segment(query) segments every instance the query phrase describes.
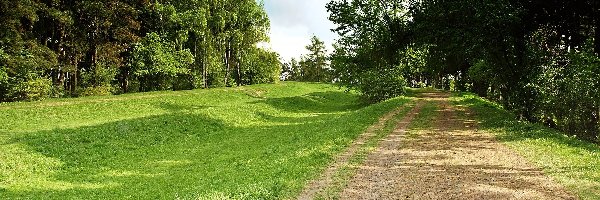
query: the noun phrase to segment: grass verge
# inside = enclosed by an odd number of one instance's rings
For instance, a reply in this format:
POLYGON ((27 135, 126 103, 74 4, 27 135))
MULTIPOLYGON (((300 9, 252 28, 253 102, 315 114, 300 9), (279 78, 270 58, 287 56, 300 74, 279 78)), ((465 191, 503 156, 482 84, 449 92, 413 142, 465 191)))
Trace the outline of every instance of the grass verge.
POLYGON ((397 99, 369 106, 360 103, 356 94, 346 93, 331 85, 293 82, 273 85, 260 85, 237 88, 131 94, 119 96, 72 99, 53 99, 48 101, 0 104, 0 199, 191 199, 233 198, 238 199, 277 199, 294 197, 306 183, 324 169, 334 156, 346 147, 369 126, 378 120, 380 116, 406 103, 408 99, 397 99))
POLYGON ((518 152, 528 160, 544 170, 544 172, 552 177, 560 183, 564 185, 576 194, 582 199, 600 199, 600 147, 595 144, 582 141, 555 130, 545 127, 541 125, 518 121, 514 115, 504 110, 498 105, 478 97, 476 95, 464 93, 465 94, 455 94, 452 100, 458 106, 466 107, 474 112, 480 123, 479 128, 495 134, 499 140, 518 152))

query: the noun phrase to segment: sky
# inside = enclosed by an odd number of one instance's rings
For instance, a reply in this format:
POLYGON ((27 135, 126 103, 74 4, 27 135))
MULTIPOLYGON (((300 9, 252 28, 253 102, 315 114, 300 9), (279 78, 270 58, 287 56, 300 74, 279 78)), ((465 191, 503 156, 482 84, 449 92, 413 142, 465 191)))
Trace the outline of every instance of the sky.
POLYGON ((331 45, 338 35, 330 31, 336 26, 327 19, 329 15, 325 7, 329 0, 265 0, 264 2, 266 11, 269 16, 271 22, 270 39, 270 44, 266 44, 279 54, 285 61, 289 61, 293 57, 298 58, 303 54, 307 53, 305 47, 309 44, 311 36, 315 35, 325 42, 329 54, 332 50, 331 45))

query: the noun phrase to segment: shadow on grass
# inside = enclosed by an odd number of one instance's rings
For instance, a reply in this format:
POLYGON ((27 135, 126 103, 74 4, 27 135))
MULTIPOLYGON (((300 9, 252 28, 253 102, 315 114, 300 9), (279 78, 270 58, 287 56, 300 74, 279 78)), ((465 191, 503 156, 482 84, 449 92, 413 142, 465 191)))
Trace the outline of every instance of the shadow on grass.
POLYGON ((580 140, 574 137, 570 137, 558 131, 539 124, 534 124, 526 122, 517 121, 515 115, 503 109, 498 105, 473 96, 470 94, 464 94, 460 97, 466 97, 456 103, 467 106, 474 110, 479 117, 481 128, 490 129, 503 129, 505 130, 504 134, 499 135, 499 139, 506 141, 532 140, 545 139, 572 147, 580 148, 592 152, 596 152, 600 153, 600 148, 595 144, 580 140))
POLYGON ((340 151, 368 126, 384 113, 408 101, 396 100, 368 107, 346 102, 357 97, 345 93, 329 92, 311 94, 296 98, 292 97, 260 101, 282 112, 294 113, 317 112, 325 114, 306 117, 299 121, 272 113, 264 113, 272 119, 258 118, 260 124, 277 120, 281 124, 271 125, 234 126, 209 115, 193 112, 207 107, 160 103, 155 105, 171 112, 167 114, 84 127, 35 132, 11 138, 10 143, 29 155, 37 155, 31 160, 15 157, 20 162, 9 173, 0 175, 8 177, 13 181, 0 185, 2 198, 49 199, 119 199, 127 197, 137 199, 172 199, 177 198, 192 199, 208 196, 259 199, 282 198, 301 189, 304 183, 329 162, 333 154, 340 151), (52 160, 53 164, 44 164, 45 160, 52 160))
POLYGON ((263 101, 258 101, 255 103, 265 103, 275 108, 286 111, 291 112, 316 113, 330 113, 356 110, 368 106, 368 104, 360 102, 356 95, 341 91, 331 91, 329 92, 317 92, 299 96, 267 99, 263 101), (337 102, 344 102, 342 103, 335 103, 337 102))

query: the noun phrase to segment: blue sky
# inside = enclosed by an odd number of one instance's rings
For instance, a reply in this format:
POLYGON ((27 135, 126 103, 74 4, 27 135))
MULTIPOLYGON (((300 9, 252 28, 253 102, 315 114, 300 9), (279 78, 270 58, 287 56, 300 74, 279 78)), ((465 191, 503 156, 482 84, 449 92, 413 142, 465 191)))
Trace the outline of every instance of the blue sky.
POLYGON ((329 0, 265 0, 264 3, 271 22, 270 40, 270 47, 275 51, 279 53, 284 60, 288 61, 293 57, 297 58, 302 54, 306 54, 305 46, 309 44, 310 37, 314 34, 326 43, 331 54, 331 45, 337 35, 329 30, 336 26, 327 19, 329 15, 325 7, 329 0))

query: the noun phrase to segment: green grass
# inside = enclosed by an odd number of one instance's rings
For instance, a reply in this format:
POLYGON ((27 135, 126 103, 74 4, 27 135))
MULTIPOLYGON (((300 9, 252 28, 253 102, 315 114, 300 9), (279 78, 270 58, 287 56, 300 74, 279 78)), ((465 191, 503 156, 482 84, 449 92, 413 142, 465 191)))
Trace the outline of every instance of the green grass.
POLYGON ((410 100, 400 98, 367 107, 360 103, 356 94, 346 93, 331 85, 304 83, 282 83, 274 85, 261 85, 237 88, 132 94, 119 96, 82 98, 78 99, 57 99, 39 102, 0 104, 0 199, 172 199, 176 198, 189 199, 223 198, 256 199, 290 198, 296 195, 309 180, 317 176, 327 165, 335 154, 339 152, 382 115, 410 100))
POLYGON ((457 94, 453 99, 457 105, 467 107, 474 111, 478 119, 481 123, 479 128, 495 133, 500 140, 535 164, 556 180, 567 187, 582 199, 600 199, 600 148, 598 145, 582 141, 555 130, 547 128, 541 125, 517 121, 514 115, 504 110, 496 104, 492 103, 470 94, 457 94))

